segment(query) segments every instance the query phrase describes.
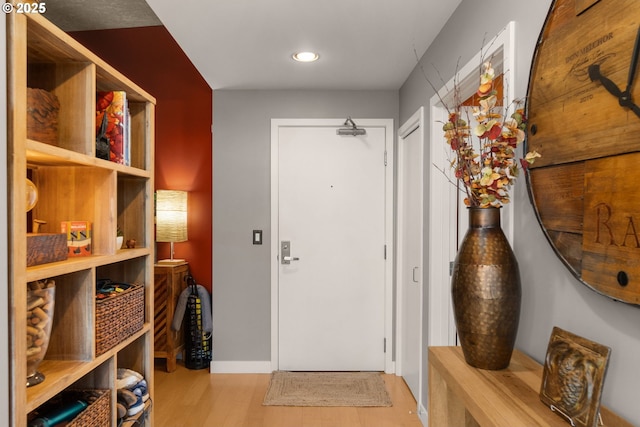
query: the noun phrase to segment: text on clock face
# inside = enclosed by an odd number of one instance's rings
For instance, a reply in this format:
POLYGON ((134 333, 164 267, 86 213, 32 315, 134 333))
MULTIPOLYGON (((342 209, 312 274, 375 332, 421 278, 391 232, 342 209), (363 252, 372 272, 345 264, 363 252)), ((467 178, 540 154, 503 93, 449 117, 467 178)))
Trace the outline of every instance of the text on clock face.
POLYGON ((613 39, 613 33, 611 32, 591 42, 577 51, 566 57, 565 62, 569 63, 575 60, 581 56, 585 55, 595 48, 613 39))

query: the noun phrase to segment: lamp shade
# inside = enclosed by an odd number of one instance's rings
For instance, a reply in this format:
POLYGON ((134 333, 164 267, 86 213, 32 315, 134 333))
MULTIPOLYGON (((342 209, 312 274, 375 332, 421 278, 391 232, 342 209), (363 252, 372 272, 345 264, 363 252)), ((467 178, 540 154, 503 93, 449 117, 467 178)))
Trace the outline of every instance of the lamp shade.
POLYGON ((156 242, 183 242, 188 240, 187 227, 187 192, 174 190, 156 190, 156 242))

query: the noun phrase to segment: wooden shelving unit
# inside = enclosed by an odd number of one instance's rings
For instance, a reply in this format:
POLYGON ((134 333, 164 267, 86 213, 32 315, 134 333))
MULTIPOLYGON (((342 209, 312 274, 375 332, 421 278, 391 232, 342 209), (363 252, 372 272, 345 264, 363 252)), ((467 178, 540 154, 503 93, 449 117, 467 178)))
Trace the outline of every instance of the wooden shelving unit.
POLYGON ((153 230, 154 98, 41 16, 11 13, 7 16, 8 116, 9 248, 9 265, 11 386, 10 425, 25 426, 30 413, 64 390, 71 388, 111 390, 111 425, 116 425, 116 395, 115 384, 117 368, 124 367, 141 372, 147 380, 150 395, 153 400, 153 287, 154 273, 153 230), (96 355, 96 280, 107 277, 115 281, 144 284, 144 323, 141 329, 100 355, 96 355), (32 211, 33 218, 45 220, 43 232, 59 233, 60 222, 70 220, 92 221, 92 255, 28 267, 26 260, 27 247, 26 182, 27 174, 39 189, 39 199, 32 211), (95 158, 95 115, 96 91, 125 90, 131 113, 131 167, 95 158), (56 281, 54 321, 47 355, 38 370, 45 375, 44 383, 26 388, 26 351, 27 283, 50 278, 56 281), (60 103, 57 143, 45 143, 27 138, 27 87, 43 89, 55 94, 60 103), (123 230, 126 238, 138 241, 135 249, 116 249, 116 227, 123 230))

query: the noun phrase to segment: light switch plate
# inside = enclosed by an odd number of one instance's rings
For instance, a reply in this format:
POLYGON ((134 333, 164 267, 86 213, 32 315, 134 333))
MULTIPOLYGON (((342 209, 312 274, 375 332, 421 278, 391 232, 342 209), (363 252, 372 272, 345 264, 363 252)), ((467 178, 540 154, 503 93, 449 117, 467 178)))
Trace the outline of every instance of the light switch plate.
POLYGON ((253 230, 252 234, 253 244, 256 245, 262 245, 262 230, 253 230))

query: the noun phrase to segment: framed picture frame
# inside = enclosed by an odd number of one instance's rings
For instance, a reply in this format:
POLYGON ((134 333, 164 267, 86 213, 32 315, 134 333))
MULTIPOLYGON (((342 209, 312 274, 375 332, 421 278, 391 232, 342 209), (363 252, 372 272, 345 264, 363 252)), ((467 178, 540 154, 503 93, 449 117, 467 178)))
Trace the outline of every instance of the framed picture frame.
POLYGON ((564 330, 556 326, 552 330, 545 359, 540 395, 540 400, 554 412, 566 419, 572 426, 587 427, 597 427, 602 390, 611 352, 610 348, 564 330))

